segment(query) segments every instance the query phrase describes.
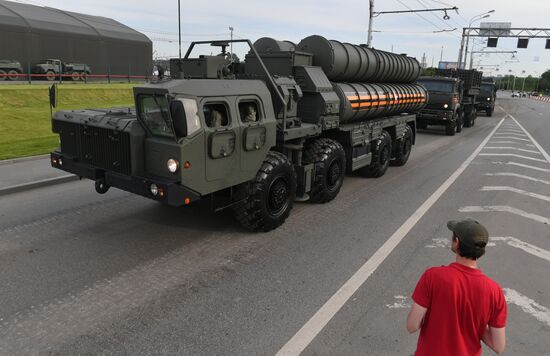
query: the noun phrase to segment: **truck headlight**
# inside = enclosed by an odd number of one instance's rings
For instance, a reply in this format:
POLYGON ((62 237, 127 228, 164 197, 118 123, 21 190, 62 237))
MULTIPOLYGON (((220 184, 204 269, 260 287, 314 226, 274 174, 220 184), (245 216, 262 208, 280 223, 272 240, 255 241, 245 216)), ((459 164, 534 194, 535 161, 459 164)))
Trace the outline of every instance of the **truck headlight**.
POLYGON ((444 104, 443 107, 445 109, 447 109, 449 105, 448 104, 444 104))
POLYGON ((157 195, 159 192, 158 186, 154 183, 150 185, 150 191, 152 195, 157 196, 157 195))
POLYGON ((489 97, 488 96, 487 101, 491 101, 491 98, 489 97))
POLYGON ((177 171, 179 167, 179 163, 177 160, 170 158, 167 162, 167 167, 170 172, 173 173, 177 172, 177 171))

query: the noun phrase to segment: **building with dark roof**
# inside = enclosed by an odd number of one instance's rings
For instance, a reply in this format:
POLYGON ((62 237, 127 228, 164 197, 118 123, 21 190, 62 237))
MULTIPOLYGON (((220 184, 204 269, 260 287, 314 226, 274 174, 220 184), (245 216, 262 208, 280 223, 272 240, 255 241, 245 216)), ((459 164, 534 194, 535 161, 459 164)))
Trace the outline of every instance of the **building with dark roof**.
POLYGON ((150 75, 152 71, 152 41, 143 34, 112 19, 108 18, 71 12, 53 8, 36 6, 0 0, 0 59, 19 60, 26 72, 36 63, 46 58, 59 59, 65 62, 80 63, 87 63, 94 74, 142 75, 150 75))

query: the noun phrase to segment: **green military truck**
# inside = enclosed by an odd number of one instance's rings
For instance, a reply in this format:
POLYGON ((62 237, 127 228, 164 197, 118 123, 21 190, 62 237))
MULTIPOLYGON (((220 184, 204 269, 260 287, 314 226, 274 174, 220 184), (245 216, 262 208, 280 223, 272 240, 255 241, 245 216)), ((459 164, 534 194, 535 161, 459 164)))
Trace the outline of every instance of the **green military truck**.
POLYGON ((52 81, 60 77, 60 75, 67 76, 74 81, 84 80, 84 75, 91 75, 91 69, 87 64, 77 63, 66 63, 58 59, 47 59, 41 61, 33 66, 31 70, 32 73, 41 75, 41 78, 44 78, 49 81, 52 81))
POLYGON ((414 83, 420 72, 418 60, 409 57, 326 39, 320 36, 309 36, 296 45, 264 37, 253 44, 247 40, 193 42, 173 75, 183 73, 183 78, 134 87, 136 109, 100 109, 56 112, 52 120, 53 131, 60 135, 60 147, 51 153, 51 166, 94 180, 97 193, 105 193, 112 186, 176 207, 191 204, 200 199, 209 198, 215 210, 230 208, 243 226, 253 231, 268 231, 281 225, 289 215, 295 200, 322 203, 330 201, 338 195, 347 170, 368 177, 381 177, 390 163, 400 167, 407 162, 415 139, 415 114, 427 101, 426 89, 414 83), (248 43, 250 50, 243 64, 227 63, 226 49, 231 42, 248 43), (207 44, 220 48, 220 55, 190 57, 195 46, 207 44))
POLYGON ((16 60, 0 60, 0 81, 5 80, 18 80, 19 74, 23 73, 23 69, 20 62, 16 60))
POLYGON ((492 116, 495 107, 496 95, 496 90, 497 92, 495 81, 491 78, 483 78, 480 87, 480 92, 478 98, 478 104, 477 108, 478 112, 480 111, 484 111, 488 117, 492 116))
POLYGON ((420 77, 417 82, 426 88, 429 94, 429 99, 425 107, 417 113, 416 117, 418 129, 425 129, 430 125, 434 125, 445 126, 445 131, 447 135, 452 136, 462 131, 464 120, 464 112, 461 107, 461 98, 463 91, 463 84, 462 80, 456 78, 440 77, 420 77))

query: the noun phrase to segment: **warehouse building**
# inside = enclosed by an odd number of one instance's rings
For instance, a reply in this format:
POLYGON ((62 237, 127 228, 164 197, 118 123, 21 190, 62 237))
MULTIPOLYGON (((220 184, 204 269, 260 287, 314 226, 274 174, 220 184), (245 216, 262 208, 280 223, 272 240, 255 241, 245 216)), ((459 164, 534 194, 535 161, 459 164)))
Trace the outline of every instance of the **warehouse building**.
POLYGON ((130 28, 112 19, 108 18, 76 13, 53 8, 36 6, 0 0, 0 59, 15 60, 21 62, 24 72, 28 72, 33 65, 46 58, 57 59, 72 63, 84 63, 89 65, 93 74, 133 75, 142 76, 152 74, 152 41, 141 33, 130 28))

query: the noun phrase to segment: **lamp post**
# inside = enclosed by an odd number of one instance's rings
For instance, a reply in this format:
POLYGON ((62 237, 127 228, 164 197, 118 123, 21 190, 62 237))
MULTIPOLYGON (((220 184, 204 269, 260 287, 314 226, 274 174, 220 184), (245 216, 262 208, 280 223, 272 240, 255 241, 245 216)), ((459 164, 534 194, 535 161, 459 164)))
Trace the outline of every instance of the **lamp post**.
POLYGON ((178 31, 179 41, 178 39, 179 47, 179 55, 178 66, 179 72, 178 74, 180 79, 183 78, 182 62, 181 51, 181 6, 180 1, 182 0, 178 0, 178 31))
POLYGON ((233 63, 233 33, 234 29, 231 25, 229 28, 230 32, 230 41, 231 39, 230 46, 230 63, 233 63))
MULTIPOLYGON (((470 19, 468 27, 469 28, 472 26, 473 22, 486 18, 490 17, 490 14, 495 12, 495 10, 491 10, 484 13, 475 16, 470 19)), ((469 37, 470 30, 468 30, 467 38, 466 42, 464 58, 463 64, 464 62, 464 67, 466 67, 468 52, 469 41, 470 35, 469 37)), ((460 64, 459 62, 459 67, 461 67, 462 61, 460 64)))
POLYGON ((525 76, 526 71, 524 70, 522 70, 523 78, 522 89, 522 93, 524 90, 526 77, 525 76))

